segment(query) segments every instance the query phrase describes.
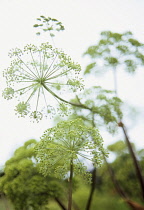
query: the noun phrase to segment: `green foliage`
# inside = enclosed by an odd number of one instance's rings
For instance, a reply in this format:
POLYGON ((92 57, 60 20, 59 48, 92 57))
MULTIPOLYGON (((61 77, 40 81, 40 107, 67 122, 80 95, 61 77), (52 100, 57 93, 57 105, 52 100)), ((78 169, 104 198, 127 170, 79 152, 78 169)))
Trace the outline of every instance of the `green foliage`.
MULTIPOLYGON (((116 154, 121 156, 123 153, 127 153, 128 152, 127 149, 128 151, 126 144, 121 140, 122 141, 117 141, 117 142, 113 144, 108 146, 108 150, 115 153, 116 154)), ((135 146, 132 142, 131 144, 134 149, 135 149, 135 146)))
MULTIPOLYGON (((129 197, 132 199, 136 200, 139 202, 140 202, 139 197, 140 199, 140 188, 139 184, 133 165, 133 163, 129 154, 126 146, 124 142, 123 141, 120 141, 108 146, 108 149, 113 152, 115 153, 116 157, 112 163, 109 163, 113 170, 116 176, 116 178, 121 187, 127 195, 129 197)), ((101 189, 111 192, 111 193, 115 191, 112 182, 110 182, 110 179, 109 174, 108 176, 106 172, 107 168, 106 165, 103 165, 99 170, 99 174, 101 177, 101 189)), ((141 152, 137 151, 136 152, 136 153, 139 157, 139 163, 142 167, 143 164, 143 161, 140 155, 138 154, 141 152)), ((135 148, 134 144, 133 143, 133 148, 135 148)), ((142 174, 143 172, 143 167, 142 169, 142 174)))
MULTIPOLYGON (((41 120, 44 116, 48 116, 50 112, 53 114, 57 111, 49 109, 52 105, 50 103, 54 97, 60 103, 65 103, 65 100, 59 97, 61 93, 64 93, 64 91, 68 91, 72 93, 83 89, 83 80, 79 78, 79 74, 81 70, 81 68, 79 64, 73 62, 70 57, 66 55, 63 51, 54 48, 48 43, 43 43, 38 47, 34 45, 26 45, 23 50, 17 48, 10 51, 9 56, 15 58, 11 63, 9 67, 5 70, 3 74, 6 79, 7 84, 7 88, 3 92, 3 97, 6 99, 11 99, 15 97, 20 101, 15 109, 16 113, 21 117, 25 117, 27 114, 31 118, 37 121, 41 120)), ((63 113, 63 110, 60 111, 63 113)))
POLYGON ((122 154, 123 151, 127 151, 127 148, 124 142, 122 141, 117 141, 117 142, 113 144, 108 146, 108 151, 109 149, 112 153, 113 152, 117 153, 122 154))
POLYGON ((97 67, 101 67, 105 68, 105 66, 112 68, 122 66, 125 70, 126 71, 130 73, 134 73, 138 67, 144 64, 144 60, 143 56, 144 50, 144 44, 133 38, 133 34, 130 32, 126 32, 122 34, 118 33, 114 33, 110 31, 102 31, 100 40, 96 45, 90 46, 84 54, 84 55, 88 55, 92 60, 92 63, 88 64, 84 73, 87 74, 93 72, 97 72, 99 68, 97 67))
MULTIPOLYGON (((107 190, 103 191, 99 191, 96 185, 96 189, 94 194, 93 197, 90 210, 105 210, 109 209, 118 210, 127 210, 129 209, 125 203, 124 202, 124 201, 119 198, 116 194, 112 193, 110 194, 107 190)), ((73 198, 74 200, 77 204, 80 210, 82 209, 86 209, 86 205, 90 191, 90 187, 84 183, 83 184, 83 180, 79 180, 79 186, 75 192, 74 191, 73 198)), ((104 175, 107 175, 107 172, 105 172, 106 174, 104 175)))
POLYGON ((79 174, 83 176, 83 178, 90 182, 91 179, 91 174, 87 172, 87 167, 80 161, 84 159, 88 160, 93 162, 94 166, 99 166, 102 162, 103 156, 106 156, 106 152, 103 148, 102 142, 103 142, 102 138, 99 133, 99 131, 95 128, 89 127, 84 125, 83 121, 79 119, 76 119, 72 121, 64 121, 59 123, 54 127, 46 130, 40 141, 36 147, 37 158, 40 165, 40 170, 42 174, 46 176, 49 174, 55 176, 59 178, 65 178, 70 168, 71 160, 74 164, 74 175, 79 174))
POLYGON ((85 70, 85 74, 90 73, 91 69, 92 69, 96 66, 96 62, 94 62, 88 65, 87 66, 85 70))
POLYGON ((7 197, 13 204, 15 208, 15 210, 28 210, 31 206, 31 209, 36 210, 48 209, 46 207, 50 198, 61 197, 63 192, 63 188, 62 184, 55 179, 50 177, 43 177, 39 172, 39 166, 36 164, 34 148, 37 142, 34 139, 27 141, 24 145, 16 150, 13 157, 7 161, 5 165, 4 174, 0 179, 0 191, 5 193, 7 197))

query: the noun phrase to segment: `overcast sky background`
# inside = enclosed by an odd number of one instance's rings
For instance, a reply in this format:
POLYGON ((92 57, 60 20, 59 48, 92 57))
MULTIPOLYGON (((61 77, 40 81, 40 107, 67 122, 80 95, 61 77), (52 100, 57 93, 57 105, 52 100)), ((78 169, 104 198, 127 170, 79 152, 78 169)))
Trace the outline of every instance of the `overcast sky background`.
MULTIPOLYGON (((46 37, 37 37, 35 34, 35 30, 32 26, 36 23, 36 19, 41 15, 52 17, 57 19, 62 22, 66 30, 63 32, 59 33, 55 40, 56 46, 64 49, 64 51, 68 54, 84 68, 87 63, 87 59, 82 57, 82 55, 89 46, 96 43, 99 38, 99 32, 106 30, 110 30, 114 32, 118 32, 132 31, 136 39, 144 42, 144 0, 0 0, 0 92, 5 88, 5 81, 2 75, 2 71, 9 66, 9 62, 8 53, 11 48, 22 47, 26 44, 33 43, 39 43, 47 41, 46 37)), ((39 139, 45 129, 49 128, 52 124, 47 120, 43 120, 39 123, 32 123, 29 119, 19 118, 15 115, 14 108, 16 101, 11 102, 3 99, 0 94, 0 165, 1 167, 12 154, 14 150, 20 146, 27 140, 31 138, 39 139)), ((138 117, 136 124, 134 118, 132 122, 127 121, 129 135, 132 141, 141 149, 144 145, 144 114, 143 110, 144 104, 144 70, 143 68, 137 72, 134 77, 123 73, 119 74, 119 94, 123 99, 123 100, 136 107, 139 112, 141 117, 138 117)), ((86 84, 91 84, 93 79, 94 85, 100 85, 105 88, 112 89, 112 75, 109 73, 102 77, 88 79, 86 84)), ((106 145, 112 142, 119 137, 113 137, 103 132, 102 133, 106 145)))

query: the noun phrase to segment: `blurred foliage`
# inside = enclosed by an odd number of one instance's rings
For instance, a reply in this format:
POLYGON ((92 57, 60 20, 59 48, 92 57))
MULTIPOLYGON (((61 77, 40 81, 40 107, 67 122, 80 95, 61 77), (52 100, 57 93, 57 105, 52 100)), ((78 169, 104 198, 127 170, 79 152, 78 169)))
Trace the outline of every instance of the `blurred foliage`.
POLYGON ((138 67, 143 65, 144 63, 144 44, 133 38, 133 34, 131 32, 119 33, 114 33, 110 31, 102 31, 101 34, 100 40, 98 41, 96 45, 93 45, 88 48, 84 54, 85 55, 89 56, 91 58, 91 62, 87 66, 84 73, 88 74, 92 72, 96 73, 100 71, 103 73, 109 68, 107 67, 114 68, 121 66, 125 71, 130 73, 134 73, 138 67))
MULTIPOLYGON (((129 209, 123 200, 116 195, 116 194, 108 192, 107 190, 103 191, 98 190, 96 185, 96 189, 97 189, 94 194, 90 210, 105 210, 109 209, 116 210, 127 210, 129 209)), ((90 186, 84 184, 82 180, 80 178, 79 181, 79 186, 73 196, 74 201, 77 203, 80 210, 85 209, 89 194, 90 190, 90 186)))
POLYGON ((17 149, 14 153, 13 157, 8 160, 5 165, 4 172, 3 176, 1 176, 0 181, 0 191, 4 193, 7 197, 13 204, 15 208, 15 210, 28 210, 30 206, 32 210, 43 210, 47 209, 47 205, 49 200, 49 198, 62 197, 64 191, 64 187, 62 186, 66 185, 61 181, 61 182, 54 178, 50 177, 43 177, 39 172, 39 167, 36 163, 34 149, 35 144, 38 143, 34 139, 27 141, 23 146, 17 149))
MULTIPOLYGON (((81 104, 87 107, 89 109, 82 109, 78 107, 74 106, 72 107, 71 112, 71 116, 69 116, 70 119, 79 118, 83 119, 86 125, 92 126, 96 125, 97 127, 106 128, 109 132, 113 134, 117 131, 119 119, 122 118, 122 112, 120 108, 121 104, 122 106, 122 101, 117 97, 115 95, 113 91, 107 90, 104 89, 99 86, 93 86, 90 88, 86 89, 73 99, 70 101, 77 104, 81 104)), ((55 122, 61 121, 62 119, 58 116, 56 117, 55 118, 55 122)))
MULTIPOLYGON (((66 189, 66 183, 63 181, 58 181, 57 179, 50 177, 43 177, 39 172, 39 167, 35 160, 34 146, 37 142, 34 140, 29 140, 21 147, 16 150, 12 158, 7 161, 5 165, 4 171, 1 171, 0 184, 0 191, 4 193, 9 200, 13 203, 15 210, 26 210, 30 209, 37 210, 49 209, 52 210, 61 209, 54 199, 56 197, 58 197, 64 201, 64 204, 66 202, 65 198, 67 190, 66 189)), ((138 182, 134 171, 132 162, 126 146, 123 141, 119 141, 107 147, 109 151, 115 154, 115 158, 110 164, 116 174, 116 178, 127 195, 132 199, 140 203, 140 191, 138 182)), ((91 210, 96 210, 94 209, 103 210, 107 209, 120 210, 127 210, 129 209, 125 202, 118 197, 112 182, 108 173, 107 167, 104 162, 101 167, 97 169, 96 184, 96 190, 94 194, 93 199, 91 206, 91 210)), ((90 184, 86 184, 80 176, 76 176, 74 180, 74 189, 73 198, 74 202, 80 210, 85 208, 88 198, 90 191, 90 184)), ((143 149, 136 151, 135 145, 133 143, 133 147, 139 158, 139 162, 142 167, 144 164, 144 151, 143 149)), ((0 205, 2 210, 6 209, 5 208, 1 198, 0 201, 0 205)), ((12 210, 11 204, 10 206, 10 210, 12 210)))
MULTIPOLYGON (((116 178, 118 182, 122 188, 129 198, 134 199, 139 201, 139 199, 141 196, 140 194, 141 192, 138 180, 134 170, 133 163, 129 154, 128 151, 127 147, 123 141, 117 141, 117 142, 113 144, 108 146, 108 150, 113 153, 115 153, 115 159, 110 163, 109 163, 113 170, 116 176, 116 178)), ((111 181, 109 181, 110 177, 109 178, 109 174, 106 173, 107 168, 106 164, 102 164, 104 165, 99 169, 99 173, 100 179, 99 189, 104 190, 109 191, 109 193, 114 193, 115 190, 113 185, 111 181)), ((136 154, 137 154, 140 166, 141 166, 142 172, 144 175, 143 164, 144 166, 144 161, 143 154, 141 155, 142 150, 138 151, 137 152, 134 144, 132 144, 132 146, 136 154)))

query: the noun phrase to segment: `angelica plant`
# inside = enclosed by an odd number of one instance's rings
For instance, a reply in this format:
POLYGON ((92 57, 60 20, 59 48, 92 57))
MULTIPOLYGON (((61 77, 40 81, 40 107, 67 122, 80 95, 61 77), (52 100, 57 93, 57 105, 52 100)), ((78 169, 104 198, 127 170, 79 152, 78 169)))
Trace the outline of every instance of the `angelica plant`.
MULTIPOLYGON (((21 117, 28 116, 38 122, 40 120, 45 116, 53 116, 57 113, 63 115, 68 115, 70 111, 69 105, 73 105, 90 111, 96 112, 93 108, 79 102, 76 104, 63 97, 68 93, 74 93, 83 89, 83 79, 80 78, 80 74, 81 68, 79 64, 72 61, 72 59, 61 50, 54 47, 49 43, 42 43, 39 47, 31 44, 27 45, 22 49, 16 48, 10 51, 9 55, 12 60, 10 65, 3 73, 3 75, 6 79, 7 86, 3 92, 3 97, 8 100, 15 98, 19 101, 15 108, 16 113, 21 117), (57 109, 55 109, 54 105, 55 101, 58 104, 57 109)), ((84 179, 89 182, 91 181, 91 174, 87 171, 87 167, 82 160, 85 159, 92 162, 95 167, 101 165, 103 157, 107 155, 103 147, 103 141, 97 129, 85 126, 82 120, 77 119, 73 121, 65 121, 58 124, 53 128, 46 130, 36 148, 37 159, 39 163, 41 173, 46 176, 49 174, 59 178, 65 178, 69 175, 69 187, 68 210, 71 210, 72 202, 72 184, 73 176, 78 174, 83 176, 84 179)), ((44 22, 33 26, 48 32, 49 30, 51 38, 54 36, 53 32, 63 30, 64 29, 61 23, 55 19, 47 18, 41 15, 41 18, 36 20, 44 22), (55 23, 55 27, 50 26, 52 22, 55 23)))
POLYGON ((91 127, 85 126, 82 120, 83 119, 78 119, 80 118, 70 121, 63 121, 59 123, 54 127, 46 130, 41 138, 41 140, 37 145, 35 149, 36 151, 37 159, 39 163, 41 173, 45 176, 52 175, 58 178, 66 178, 69 171, 69 191, 68 206, 68 210, 71 210, 72 200, 72 181, 74 175, 81 175, 86 181, 91 182, 91 174, 87 171, 87 167, 83 161, 85 159, 92 162, 95 167, 100 166, 102 162, 103 156, 107 156, 107 154, 103 147, 103 140, 99 133, 98 129, 91 127))
POLYGON ((8 100, 16 97, 19 101, 18 105, 16 106, 15 111, 22 117, 28 115, 32 118, 38 121, 42 119, 44 115, 46 116, 52 114, 52 115, 58 110, 53 108, 52 98, 55 98, 59 105, 58 111, 64 114, 68 114, 69 110, 67 106, 68 102, 62 98, 61 99, 61 94, 65 94, 66 91, 71 92, 75 92, 79 90, 83 89, 83 80, 79 76, 81 69, 80 65, 72 61, 72 59, 68 56, 61 50, 54 48, 48 43, 42 43, 39 47, 30 44, 25 46, 23 50, 17 48, 10 51, 9 56, 13 59, 10 65, 3 73, 4 77, 6 78, 7 86, 3 92, 3 97, 8 100))

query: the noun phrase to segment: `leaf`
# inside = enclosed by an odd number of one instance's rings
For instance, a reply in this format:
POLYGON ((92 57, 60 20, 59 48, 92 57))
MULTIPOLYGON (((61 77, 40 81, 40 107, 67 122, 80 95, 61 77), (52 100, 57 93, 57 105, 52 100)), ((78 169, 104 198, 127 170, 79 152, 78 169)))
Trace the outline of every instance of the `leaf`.
POLYGON ((40 32, 38 32, 35 34, 39 36, 40 34, 40 32))
POLYGON ((52 21, 56 21, 55 22, 58 20, 53 18, 52 17, 52 21))
POLYGON ((136 69, 136 67, 137 67, 135 62, 134 61, 129 59, 130 60, 126 60, 124 61, 126 65, 126 71, 131 72, 129 73, 134 73, 136 69))
POLYGON ((136 39, 132 39, 132 38, 128 40, 132 45, 138 47, 138 46, 142 46, 144 44, 142 44, 138 41, 136 39))
POLYGON ((86 74, 90 73, 92 69, 96 66, 96 62, 95 62, 93 63, 92 63, 87 66, 85 72, 84 70, 84 74, 86 74))
POLYGON ((33 27, 39 27, 39 25, 38 24, 34 24, 33 27))
POLYGON ((105 60, 109 63, 107 64, 113 65, 114 65, 114 66, 118 64, 118 62, 117 58, 113 57, 106 57, 105 60))

